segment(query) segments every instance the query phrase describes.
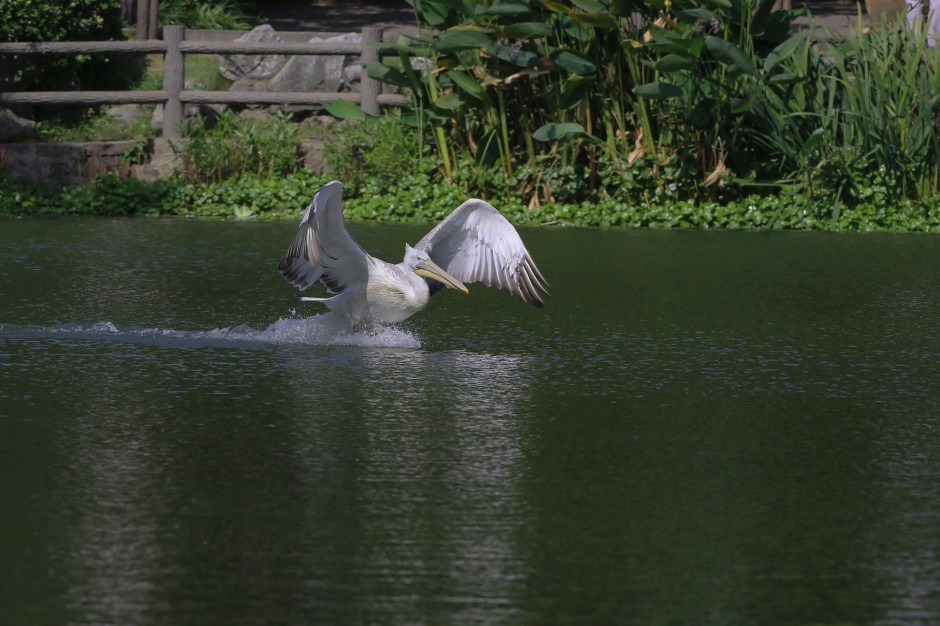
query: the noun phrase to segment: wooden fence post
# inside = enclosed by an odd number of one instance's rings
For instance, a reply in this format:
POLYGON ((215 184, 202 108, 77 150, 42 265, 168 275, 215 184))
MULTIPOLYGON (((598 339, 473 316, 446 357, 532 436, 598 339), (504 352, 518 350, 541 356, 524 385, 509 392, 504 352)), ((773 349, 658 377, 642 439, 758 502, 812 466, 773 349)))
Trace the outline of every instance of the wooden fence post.
POLYGON ((379 48, 382 42, 382 29, 374 27, 367 27, 362 29, 361 40, 362 51, 361 55, 362 71, 360 83, 361 101, 361 107, 364 112, 371 115, 379 115, 380 109, 378 102, 378 98, 381 88, 380 82, 367 75, 365 68, 366 63, 379 61, 379 48))
POLYGON ((147 0, 138 0, 137 4, 136 19, 136 36, 138 41, 143 41, 149 39, 149 24, 150 14, 147 0))
POLYGON ((180 96, 184 86, 184 61, 180 46, 181 42, 185 39, 185 28, 181 26, 166 26, 163 30, 163 37, 167 47, 164 63, 163 90, 167 93, 167 100, 164 106, 163 125, 163 138, 175 140, 181 139, 181 131, 183 108, 180 96))
POLYGON ((149 0, 150 9, 149 10, 148 28, 147 39, 158 39, 159 17, 159 0, 149 0))

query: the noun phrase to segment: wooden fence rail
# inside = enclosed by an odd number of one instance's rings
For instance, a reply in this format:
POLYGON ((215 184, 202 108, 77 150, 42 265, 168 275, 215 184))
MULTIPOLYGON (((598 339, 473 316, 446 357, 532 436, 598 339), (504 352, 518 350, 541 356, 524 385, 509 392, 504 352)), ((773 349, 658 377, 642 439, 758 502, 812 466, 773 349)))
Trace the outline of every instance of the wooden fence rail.
POLYGON ((0 54, 38 55, 106 53, 162 53, 164 57, 163 89, 158 91, 75 91, 53 92, 0 92, 0 105, 32 104, 37 105, 82 105, 156 103, 164 105, 163 136, 168 139, 180 139, 184 104, 189 103, 312 105, 343 99, 358 103, 366 113, 377 115, 381 106, 401 106, 407 103, 406 97, 395 94, 381 94, 381 84, 363 71, 359 93, 313 92, 252 92, 184 90, 184 54, 228 54, 359 55, 362 63, 378 61, 381 55, 394 53, 394 49, 382 47, 382 29, 365 27, 361 34, 361 44, 324 43, 257 43, 185 41, 186 30, 181 26, 166 26, 161 40, 110 42, 54 42, 0 43, 0 54))

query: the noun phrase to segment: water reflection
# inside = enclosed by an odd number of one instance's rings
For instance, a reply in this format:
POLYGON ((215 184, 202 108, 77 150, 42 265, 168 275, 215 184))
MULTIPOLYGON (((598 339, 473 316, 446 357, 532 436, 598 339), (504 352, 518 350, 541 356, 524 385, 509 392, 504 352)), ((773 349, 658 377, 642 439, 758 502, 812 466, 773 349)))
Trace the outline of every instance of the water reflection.
MULTIPOLYGON (((311 464, 312 503, 352 501, 358 541, 343 586, 355 591, 345 608, 363 612, 363 619, 412 623, 428 615, 447 615, 458 622, 502 623, 515 613, 513 601, 524 570, 515 544, 525 517, 518 486, 525 476, 523 444, 527 422, 519 417, 532 398, 526 382, 527 364, 523 358, 466 353, 386 350, 322 355, 291 355, 297 395, 308 411, 298 423, 305 443, 302 454, 311 464), (342 493, 321 488, 325 484, 341 486, 342 493), (352 404, 356 411, 334 410, 352 404)), ((344 545, 338 536, 324 545, 344 545)))
POLYGON ((102 377, 99 369, 74 370, 64 388, 71 401, 69 420, 61 425, 58 447, 69 456, 61 499, 73 504, 62 511, 64 520, 72 530, 67 539, 62 560, 65 577, 70 582, 63 603, 70 612, 88 623, 141 623, 152 611, 154 593, 167 576, 159 536, 166 529, 160 527, 160 520, 169 513, 158 509, 164 501, 159 495, 161 481, 165 475, 165 461, 159 457, 166 443, 159 433, 152 433, 153 423, 146 418, 161 404, 159 398, 143 399, 125 382, 117 378, 102 377))
POLYGON ((875 623, 882 625, 897 624, 935 623, 940 605, 940 546, 936 531, 940 524, 940 510, 935 506, 940 494, 940 475, 936 463, 940 450, 936 433, 940 425, 940 413, 895 410, 890 421, 882 425, 877 439, 878 449, 873 458, 874 485, 882 492, 887 504, 879 519, 880 535, 891 539, 878 546, 873 555, 874 567, 884 582, 885 609, 875 623))
MULTIPOLYGON (((537 231, 525 235, 556 295, 538 312, 486 290, 440 296, 415 322, 382 334, 338 335, 296 302, 297 294, 273 270, 294 225, 86 221, 0 224, 0 484, 1 552, 13 573, 0 586, 0 622, 13 624, 464 623, 924 624, 938 622, 937 491, 938 333, 937 247, 934 239, 651 232, 537 231), (590 255, 602 270, 585 276, 582 261, 590 255)), ((409 238, 394 228, 388 238, 395 251, 409 238)))

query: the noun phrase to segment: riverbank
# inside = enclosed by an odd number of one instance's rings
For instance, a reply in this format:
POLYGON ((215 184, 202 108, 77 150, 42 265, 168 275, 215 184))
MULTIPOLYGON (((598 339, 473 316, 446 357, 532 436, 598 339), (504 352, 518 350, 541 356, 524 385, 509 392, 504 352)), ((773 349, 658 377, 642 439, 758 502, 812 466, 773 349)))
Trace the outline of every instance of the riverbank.
MULTIPOLYGON (((814 230, 849 232, 940 232, 940 199, 919 203, 887 197, 886 193, 872 195, 870 200, 846 207, 785 189, 772 193, 756 194, 723 202, 696 202, 659 196, 648 196, 635 200, 616 199, 576 203, 554 202, 527 206, 509 193, 486 198, 514 223, 522 225, 641 228, 781 230, 814 230)), ((109 174, 98 179, 97 184, 53 190, 25 179, 0 178, 0 217, 57 216, 105 216, 160 217, 251 220, 294 220, 319 187, 331 178, 302 169, 294 175, 259 178, 248 176, 219 183, 192 184, 175 175, 149 183, 109 174)), ((418 171, 392 182, 370 179, 346 185, 343 209, 348 220, 393 223, 436 223, 467 198, 481 195, 467 180, 451 182, 432 180, 430 173, 418 171)))

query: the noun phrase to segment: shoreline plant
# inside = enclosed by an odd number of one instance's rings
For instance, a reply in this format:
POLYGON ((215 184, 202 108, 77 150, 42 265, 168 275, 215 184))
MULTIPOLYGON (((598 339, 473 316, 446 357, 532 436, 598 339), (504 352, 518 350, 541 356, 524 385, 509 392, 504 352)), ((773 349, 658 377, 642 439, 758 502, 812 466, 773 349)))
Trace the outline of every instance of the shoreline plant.
POLYGON ((172 215, 248 218, 290 216, 304 205, 318 182, 337 177, 347 182, 352 219, 431 221, 451 210, 459 197, 480 196, 497 204, 519 223, 715 228, 808 228, 838 230, 937 230, 940 200, 940 54, 928 47, 925 33, 902 24, 855 32, 842 41, 793 26, 801 11, 773 11, 772 0, 490 0, 409 0, 427 29, 396 42, 397 58, 365 66, 366 73, 410 95, 411 107, 375 119, 345 100, 326 106, 334 115, 350 119, 332 128, 326 147, 328 174, 320 176, 299 168, 299 134, 284 111, 267 124, 225 113, 214 130, 197 124, 176 150, 186 165, 183 174, 150 185, 104 178, 88 189, 40 192, 33 202, 23 196, 24 185, 0 178, 0 214, 49 213, 172 215))

